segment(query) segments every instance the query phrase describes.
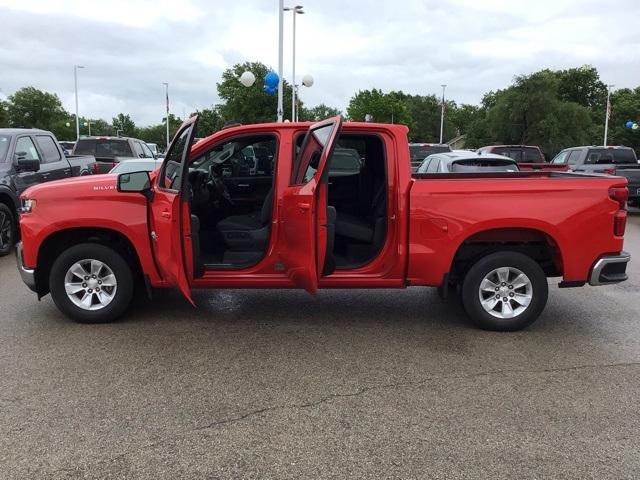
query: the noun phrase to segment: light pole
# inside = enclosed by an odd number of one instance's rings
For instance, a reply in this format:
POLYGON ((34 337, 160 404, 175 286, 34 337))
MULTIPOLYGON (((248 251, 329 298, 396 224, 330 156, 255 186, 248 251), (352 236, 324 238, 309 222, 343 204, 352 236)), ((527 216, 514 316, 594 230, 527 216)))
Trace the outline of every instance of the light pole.
POLYGON ((170 139, 169 136, 170 135, 169 130, 169 98, 168 91, 169 83, 167 82, 163 82, 164 87, 165 86, 166 108, 166 147, 165 151, 168 150, 169 146, 170 139))
POLYGON ((440 133, 440 139, 439 143, 442 144, 443 142, 443 130, 444 120, 445 98, 445 89, 447 85, 446 84, 442 84, 442 99, 441 112, 440 133))
POLYGON ((75 96, 75 105, 76 127, 76 141, 79 139, 80 133, 79 115, 78 106, 78 91, 77 70, 86 67, 79 65, 74 65, 74 76, 75 96))
POLYGON ((293 30, 292 35, 293 39, 292 56, 292 109, 291 120, 292 122, 296 121, 296 80, 295 73, 296 51, 296 14, 304 14, 303 7, 302 5, 297 5, 294 7, 286 7, 282 10, 287 11, 291 11, 293 15, 293 30))
POLYGON ((277 121, 282 123, 283 119, 283 27, 284 5, 284 0, 279 0, 279 34, 278 57, 278 75, 277 108, 277 121))
POLYGON ((611 107, 610 109, 610 98, 611 88, 615 86, 613 85, 607 85, 607 99, 606 103, 605 122, 605 124, 603 146, 606 147, 607 145, 608 126, 611 107))

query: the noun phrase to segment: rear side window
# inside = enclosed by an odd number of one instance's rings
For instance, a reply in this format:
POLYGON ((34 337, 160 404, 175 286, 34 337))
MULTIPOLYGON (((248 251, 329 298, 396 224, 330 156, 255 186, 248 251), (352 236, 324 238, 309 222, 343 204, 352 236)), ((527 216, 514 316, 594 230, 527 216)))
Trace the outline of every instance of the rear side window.
POLYGON ((44 135, 37 135, 35 138, 38 145, 43 156, 43 163, 50 163, 57 162, 61 160, 61 156, 59 151, 54 141, 51 137, 44 135))
POLYGON ((144 156, 144 152, 140 143, 138 142, 133 142, 133 146, 135 153, 134 157, 135 156, 139 158, 143 158, 144 156))
POLYGON ((590 149, 588 153, 586 163, 593 164, 634 164, 638 162, 634 151, 630 149, 611 149, 601 148, 599 149, 590 149))
POLYGON ((555 164, 563 164, 567 163, 567 159, 569 155, 570 151, 562 151, 564 152, 560 152, 557 156, 553 158, 552 163, 555 164))
POLYGON ((507 156, 519 163, 521 162, 532 163, 542 163, 544 159, 538 149, 531 147, 500 147, 493 149, 493 153, 507 156))

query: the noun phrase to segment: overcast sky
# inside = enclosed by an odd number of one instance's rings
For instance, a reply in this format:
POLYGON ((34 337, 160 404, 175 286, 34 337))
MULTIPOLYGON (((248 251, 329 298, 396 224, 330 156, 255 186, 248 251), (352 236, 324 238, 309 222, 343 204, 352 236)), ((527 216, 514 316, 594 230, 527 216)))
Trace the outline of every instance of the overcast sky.
MULTIPOLYGON (((401 90, 415 94, 440 93, 440 84, 447 84, 447 97, 459 103, 478 103, 484 92, 507 86, 515 75, 547 68, 558 69, 590 64, 598 67, 602 80, 622 88, 640 85, 640 1, 595 1, 541 0, 524 2, 508 0, 369 0, 300 0, 307 14, 297 17, 297 69, 298 79, 307 72, 315 78, 314 86, 301 92, 302 99, 309 107, 322 102, 344 110, 351 95, 359 89, 401 90)), ((80 115, 109 119, 119 112, 129 113, 139 125, 159 123, 164 114, 164 82, 169 82, 172 111, 179 115, 218 103, 216 85, 223 70, 238 62, 259 60, 277 69, 277 0, 0 0, 0 97, 28 85, 59 94, 66 109, 73 112, 73 64, 87 67, 79 71, 80 115)), ((285 78, 291 79, 291 13, 285 14, 285 78)))

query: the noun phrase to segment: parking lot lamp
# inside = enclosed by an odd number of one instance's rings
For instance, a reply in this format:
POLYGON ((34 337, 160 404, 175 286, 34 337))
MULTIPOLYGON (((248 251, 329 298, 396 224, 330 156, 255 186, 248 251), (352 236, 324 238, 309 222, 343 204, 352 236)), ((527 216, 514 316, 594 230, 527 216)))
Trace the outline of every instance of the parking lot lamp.
POLYGON ((74 75, 75 97, 75 105, 76 127, 76 142, 80 136, 80 130, 78 100, 78 91, 77 70, 85 67, 81 65, 74 65, 74 75))
POLYGON ((444 121, 445 99, 445 89, 447 85, 446 84, 442 84, 442 97, 441 112, 440 133, 440 139, 439 143, 442 144, 443 142, 443 127, 444 121))
POLYGON ((164 87, 165 85, 166 108, 166 146, 165 151, 168 150, 170 141, 169 122, 169 109, 170 111, 169 100, 168 89, 169 83, 167 82, 163 82, 164 87))
POLYGON ((294 7, 285 7, 283 11, 291 11, 293 15, 292 48, 292 108, 291 121, 296 121, 296 84, 295 73, 296 51, 296 18, 297 14, 304 14, 303 7, 302 5, 297 5, 294 7))
POLYGON ((603 146, 606 147, 607 145, 608 126, 609 120, 611 113, 611 107, 610 100, 611 88, 615 87, 613 86, 615 85, 607 85, 607 98, 606 105, 605 122, 604 135, 603 146))

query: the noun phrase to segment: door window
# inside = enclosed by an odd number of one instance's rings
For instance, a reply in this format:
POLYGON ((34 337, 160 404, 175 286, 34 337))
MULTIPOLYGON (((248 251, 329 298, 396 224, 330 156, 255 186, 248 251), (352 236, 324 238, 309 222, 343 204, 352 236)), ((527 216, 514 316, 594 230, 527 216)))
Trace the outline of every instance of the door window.
POLYGON ((144 152, 140 143, 140 142, 135 141, 134 143, 133 141, 133 147, 135 156, 139 158, 144 158, 145 156, 144 152))
POLYGON ((17 139, 15 151, 17 156, 23 157, 27 160, 40 160, 37 150, 31 138, 29 137, 21 137, 17 139))
POLYGON ((565 164, 569 155, 570 151, 563 151, 558 154, 552 161, 553 164, 565 164))
POLYGON ((160 187, 177 191, 180 189, 181 182, 182 164, 184 152, 193 126, 191 126, 182 131, 179 137, 172 142, 171 147, 164 161, 159 183, 160 187))
POLYGON ((242 136, 233 138, 215 146, 193 162, 192 167, 208 171, 213 168, 215 172, 226 178, 240 178, 271 177, 275 169, 277 150, 277 140, 275 135, 242 136))
POLYGON ((57 162, 61 160, 61 156, 58 148, 53 140, 50 136, 42 135, 37 135, 35 138, 38 145, 43 156, 43 163, 52 163, 57 162))
POLYGON ((574 165, 578 163, 581 152, 580 150, 574 150, 572 151, 571 151, 568 157, 568 164, 570 165, 574 165))
POLYGON ((305 136, 305 140, 296 160, 296 166, 292 180, 292 184, 304 184, 310 181, 314 176, 319 166, 322 156, 323 151, 327 145, 333 131, 336 126, 336 123, 329 123, 309 131, 309 133, 305 136))
POLYGON ((154 156, 151 150, 146 143, 142 142, 141 145, 144 154, 144 158, 153 158, 154 156))

